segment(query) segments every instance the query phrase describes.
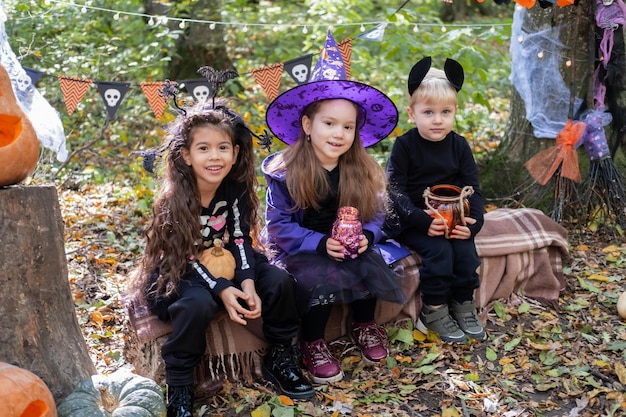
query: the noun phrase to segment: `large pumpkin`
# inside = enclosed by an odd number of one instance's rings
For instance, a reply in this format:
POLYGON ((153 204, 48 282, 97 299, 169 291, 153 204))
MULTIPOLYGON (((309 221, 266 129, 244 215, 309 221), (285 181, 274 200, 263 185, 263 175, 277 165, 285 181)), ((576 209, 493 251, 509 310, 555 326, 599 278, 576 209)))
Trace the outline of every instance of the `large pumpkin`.
POLYGON ((56 417, 57 415, 54 399, 46 384, 37 376, 28 370, 17 367, 0 361, 0 416, 5 417, 56 417))
POLYGON ((108 376, 102 375, 95 375, 80 382, 72 393, 65 398, 58 406, 58 417, 165 417, 166 413, 163 390, 155 381, 129 372, 121 369, 108 376))
POLYGON ((39 143, 34 128, 21 108, 15 96, 8 73, 4 67, 0 64, 0 186, 17 184, 27 178, 36 168, 39 156, 39 143))

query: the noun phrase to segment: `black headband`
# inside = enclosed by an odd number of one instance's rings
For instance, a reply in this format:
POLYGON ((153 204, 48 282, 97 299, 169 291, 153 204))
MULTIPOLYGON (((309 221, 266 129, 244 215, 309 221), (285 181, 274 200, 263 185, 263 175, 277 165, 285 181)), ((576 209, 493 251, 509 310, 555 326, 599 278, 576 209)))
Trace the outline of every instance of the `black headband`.
MULTIPOLYGON (((432 61, 432 57, 424 57, 414 65, 410 72, 408 79, 408 91, 410 96, 417 89, 424 79, 431 67, 432 61)), ((462 87, 464 80, 464 72, 462 66, 455 60, 449 58, 445 60, 444 71, 447 79, 458 92, 462 87)))

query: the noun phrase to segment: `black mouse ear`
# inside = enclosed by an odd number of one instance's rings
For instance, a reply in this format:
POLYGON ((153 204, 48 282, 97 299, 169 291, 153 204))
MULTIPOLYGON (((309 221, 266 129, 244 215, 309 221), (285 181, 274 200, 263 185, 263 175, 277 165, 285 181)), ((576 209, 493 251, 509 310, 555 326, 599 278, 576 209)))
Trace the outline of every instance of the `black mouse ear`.
POLYGON ((445 62, 444 67, 444 71, 447 78, 457 91, 461 90, 464 80, 464 73, 463 68, 460 63, 452 59, 448 58, 445 62))
POLYGON ((424 57, 413 66, 409 74, 408 81, 408 91, 410 96, 418 88, 421 83, 431 67, 432 61, 432 57, 424 57))

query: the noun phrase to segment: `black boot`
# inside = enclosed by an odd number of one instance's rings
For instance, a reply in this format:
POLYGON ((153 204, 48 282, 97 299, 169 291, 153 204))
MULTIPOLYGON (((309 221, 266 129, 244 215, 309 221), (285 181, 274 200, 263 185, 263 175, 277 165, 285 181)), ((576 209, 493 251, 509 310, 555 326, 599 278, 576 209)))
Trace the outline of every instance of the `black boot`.
POLYGON ((192 386, 167 386, 167 417, 193 417, 192 406, 194 387, 192 386))
POLYGON ((304 399, 314 396, 314 390, 311 384, 306 377, 302 374, 294 347, 289 344, 285 345, 275 344, 270 347, 269 351, 265 357, 262 369, 265 378, 279 387, 284 394, 294 399, 304 399))

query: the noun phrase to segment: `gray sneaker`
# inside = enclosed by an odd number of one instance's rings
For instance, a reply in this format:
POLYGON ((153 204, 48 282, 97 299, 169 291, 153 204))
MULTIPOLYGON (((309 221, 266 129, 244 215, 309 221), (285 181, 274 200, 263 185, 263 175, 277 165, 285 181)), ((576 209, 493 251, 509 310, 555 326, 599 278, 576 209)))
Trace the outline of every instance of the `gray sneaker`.
POLYGON ((439 307, 441 308, 434 309, 426 305, 424 305, 420 314, 419 320, 417 324, 417 329, 425 334, 430 330, 435 333, 445 342, 464 342, 466 339, 466 335, 459 327, 456 321, 450 316, 448 306, 446 305, 439 307))
POLYGON ((463 303, 459 303, 453 300, 451 303, 452 307, 452 315, 461 329, 467 336, 480 341, 486 340, 487 336, 485 330, 478 317, 476 307, 473 301, 467 301, 463 303))

